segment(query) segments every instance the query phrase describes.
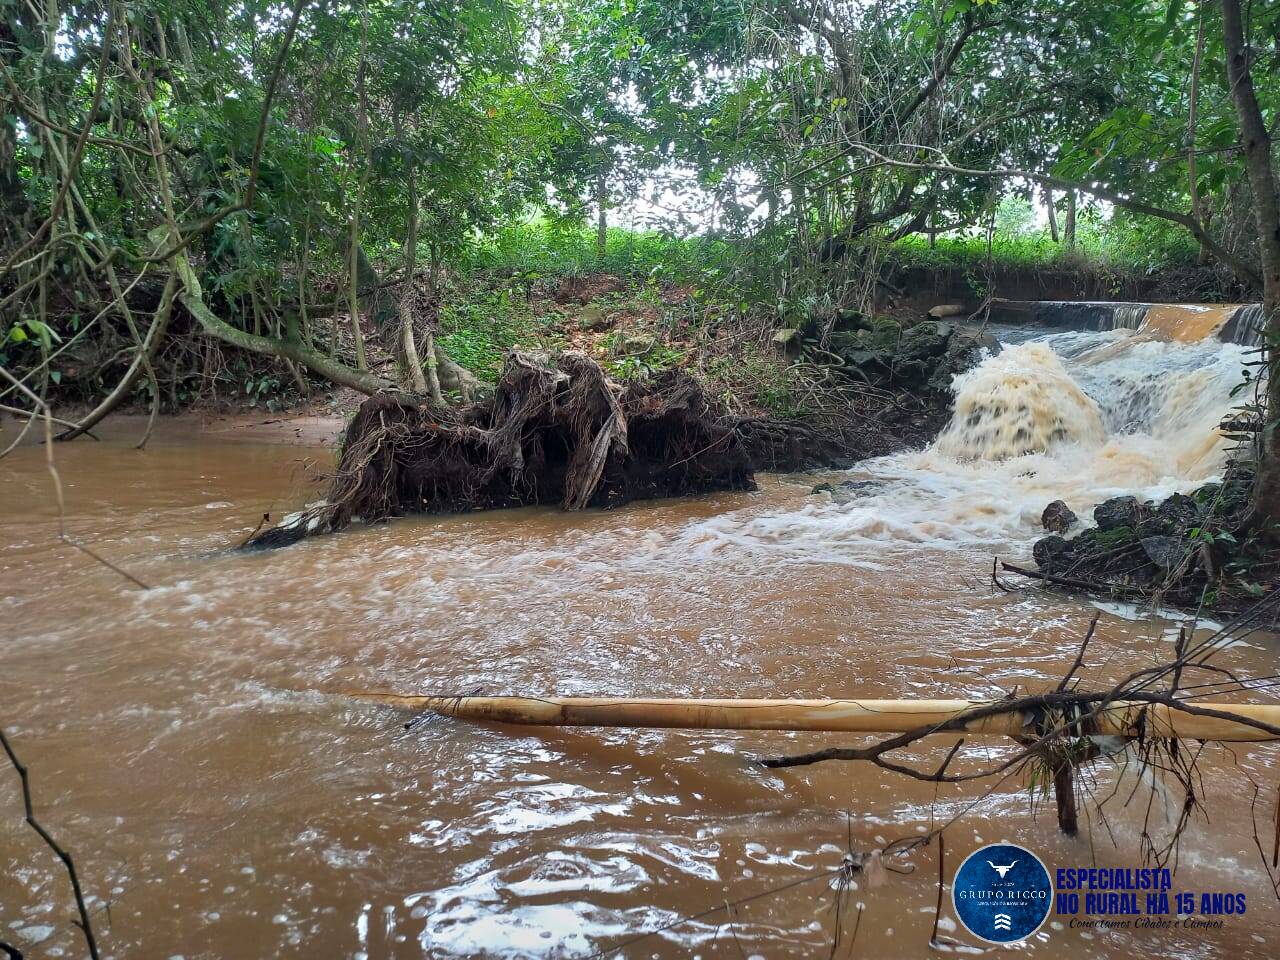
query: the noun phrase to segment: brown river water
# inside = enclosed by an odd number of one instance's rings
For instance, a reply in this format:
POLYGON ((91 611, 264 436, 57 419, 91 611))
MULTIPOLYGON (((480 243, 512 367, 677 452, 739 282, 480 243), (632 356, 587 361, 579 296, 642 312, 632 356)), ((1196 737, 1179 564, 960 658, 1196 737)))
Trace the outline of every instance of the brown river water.
MULTIPOLYGON (((0 464, 0 720, 32 772, 37 813, 78 860, 105 954, 116 958, 521 957, 802 957, 831 955, 837 895, 828 877, 848 848, 867 851, 967 812, 944 832, 947 879, 968 852, 1003 839, 1032 848, 1051 866, 1141 866, 1141 824, 1164 832, 1181 799, 1107 761, 1094 766, 1096 794, 1113 798, 1070 840, 1017 777, 996 785, 934 786, 863 765, 836 763, 770 772, 751 759, 833 743, 821 734, 502 728, 430 717, 407 731, 405 713, 352 700, 348 691, 777 697, 990 697, 1005 689, 1049 686, 1069 666, 1095 607, 1046 594, 997 592, 988 582, 993 554, 1023 560, 1054 471, 930 469, 936 450, 894 458, 854 475, 880 481, 885 493, 843 505, 808 493, 819 476, 763 477, 761 490, 570 515, 542 509, 402 521, 321 538, 266 555, 229 552, 266 510, 276 515, 316 495, 307 462, 332 463, 325 448, 259 442, 251 431, 210 434, 181 422, 166 424, 144 453, 132 449, 136 428, 56 448, 71 532, 151 586, 143 591, 56 540, 56 514, 41 448, 22 447, 0 464)), ((1017 951, 1044 957, 1274 957, 1280 913, 1253 839, 1253 780, 1264 787, 1258 815, 1269 854, 1277 746, 1207 747, 1201 761, 1206 809, 1184 836, 1173 890, 1247 892, 1248 911, 1217 930, 1079 930, 1054 917, 1017 951)), ((933 949, 938 843, 911 855, 909 874, 870 870, 843 899, 840 956, 911 957, 978 950, 945 901, 939 931, 959 944, 933 949)), ((0 788, 0 938, 33 956, 83 956, 65 874, 21 819, 16 777, 3 770, 0 788)), ((1106 609, 1084 673, 1098 685, 1169 655, 1171 621, 1106 609)), ((1274 673, 1275 640, 1255 638, 1222 651, 1216 662, 1257 677, 1274 673)), ((1132 468, 1155 443, 1145 434, 1119 452, 1097 437, 1095 455, 1132 468)), ((977 741, 959 770, 1010 755, 1010 743, 977 741)), ((1068 456, 1082 507, 1108 493, 1068 456)), ((1149 489, 1180 488, 1214 469, 1147 476, 1149 489)), ((909 756, 936 765, 953 741, 941 738, 909 756)))

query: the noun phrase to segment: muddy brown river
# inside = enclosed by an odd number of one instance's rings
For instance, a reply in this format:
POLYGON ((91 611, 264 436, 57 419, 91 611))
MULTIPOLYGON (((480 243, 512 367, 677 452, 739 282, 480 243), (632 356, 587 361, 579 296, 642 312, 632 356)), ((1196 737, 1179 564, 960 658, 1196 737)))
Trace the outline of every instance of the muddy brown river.
MULTIPOLYGON (((144 453, 131 448, 136 426, 57 448, 71 532, 150 585, 145 591, 55 540, 56 516, 42 449, 24 446, 0 463, 0 720, 31 770, 38 814, 77 858, 105 955, 117 958, 516 957, 828 957, 839 918, 842 956, 912 957, 982 949, 956 924, 947 895, 933 948, 939 844, 915 852, 906 873, 871 870, 838 902, 829 875, 845 853, 920 834, 960 815, 944 834, 947 879, 968 852, 1002 839, 1027 846, 1053 866, 1142 866, 1140 831, 1167 834, 1182 797, 1112 761, 1095 765, 1094 796, 1111 798, 1074 840, 1057 835, 1053 810, 1017 776, 999 783, 939 786, 844 762, 770 772, 751 759, 832 743, 818 734, 500 728, 431 717, 405 730, 406 714, 352 700, 349 691, 777 697, 982 697, 1054 683, 1070 663, 1095 607, 1036 592, 1000 593, 988 582, 993 554, 1025 560, 1045 493, 1071 475, 1082 511, 1103 496, 1118 463, 1157 493, 1212 474, 1198 438, 1196 467, 1164 470, 1159 436, 1097 438, 1090 469, 1070 456, 1031 469, 943 467, 936 452, 905 455, 849 475, 872 481, 861 500, 809 495, 817 476, 765 477, 759 491, 569 515, 543 509, 412 520, 315 539, 269 555, 229 552, 266 510, 278 515, 316 495, 304 466, 332 462, 325 448, 256 442, 253 432, 204 433, 183 422, 166 424, 144 453)), ((1017 950, 1042 957, 1272 958, 1280 914, 1253 838, 1254 781, 1263 788, 1258 815, 1269 852, 1278 747, 1206 748, 1201 760, 1205 809, 1183 837, 1173 890, 1246 892, 1248 910, 1214 930, 1086 930, 1055 917, 1017 950)), ((65 874, 21 819, 16 777, 0 775, 0 939, 34 957, 83 956, 65 874)), ((1084 675, 1099 686, 1170 654, 1172 622, 1105 609, 1084 675)), ((1257 636, 1219 652, 1219 664, 1257 677, 1274 673, 1276 640, 1257 636)), ((1011 743, 975 742, 961 770, 1011 755, 1011 743)), ((935 765, 954 741, 941 737, 910 756, 935 765)))

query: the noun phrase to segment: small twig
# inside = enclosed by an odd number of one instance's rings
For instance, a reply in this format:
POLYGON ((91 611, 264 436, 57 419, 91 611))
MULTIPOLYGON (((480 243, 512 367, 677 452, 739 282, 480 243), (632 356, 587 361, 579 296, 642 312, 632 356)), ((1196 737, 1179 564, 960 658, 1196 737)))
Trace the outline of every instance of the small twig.
POLYGON ((24 808, 24 817, 29 826, 37 833, 63 864, 68 874, 79 914, 77 925, 82 931, 92 960, 99 960, 99 953, 77 871, 71 856, 53 837, 35 817, 27 768, 19 760, 2 728, 0 728, 0 744, 20 778, 24 808))
POLYGON ((935 915, 929 943, 932 945, 938 943, 938 933, 943 901, 945 862, 945 834, 941 830, 938 834, 939 845, 937 893, 935 908, 935 915))
POLYGON ((1062 577, 1040 571, 1034 571, 1001 561, 999 566, 1002 570, 1055 585, 1091 592, 1103 592, 1108 591, 1128 594, 1142 593, 1136 588, 1104 581, 1088 581, 1062 577))
POLYGON ((1057 687, 1057 692, 1061 693, 1065 691, 1071 680, 1077 671, 1082 668, 1087 647, 1093 636, 1100 618, 1100 612, 1094 615, 1090 623, 1085 636, 1079 648, 1074 662, 1057 687))
POLYGON ((240 542, 237 549, 243 549, 258 533, 262 529, 264 525, 270 522, 270 512, 264 513, 252 532, 240 542))

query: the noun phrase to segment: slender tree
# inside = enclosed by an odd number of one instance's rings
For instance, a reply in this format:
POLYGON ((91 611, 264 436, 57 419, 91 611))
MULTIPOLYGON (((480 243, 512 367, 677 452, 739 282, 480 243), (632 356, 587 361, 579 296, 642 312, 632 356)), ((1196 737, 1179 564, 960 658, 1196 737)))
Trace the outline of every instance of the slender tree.
POLYGON ((1267 350, 1267 381, 1264 422, 1259 442, 1255 509, 1263 530, 1270 540, 1280 540, 1280 194, 1273 162, 1272 143, 1255 90, 1239 0, 1222 0, 1221 6, 1228 78, 1239 122, 1257 229, 1258 253, 1261 265, 1265 341, 1267 350))

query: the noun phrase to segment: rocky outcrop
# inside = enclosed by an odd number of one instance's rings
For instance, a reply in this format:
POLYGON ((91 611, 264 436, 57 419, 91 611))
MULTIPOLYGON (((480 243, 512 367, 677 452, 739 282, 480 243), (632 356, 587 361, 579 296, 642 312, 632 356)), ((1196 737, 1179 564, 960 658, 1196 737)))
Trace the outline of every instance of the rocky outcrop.
POLYGON ((858 318, 846 328, 831 334, 825 352, 828 357, 835 356, 847 376, 878 387, 906 389, 949 398, 952 378, 978 362, 985 351, 998 352, 999 344, 991 337, 978 337, 949 322, 930 320, 907 326, 888 318, 865 320, 858 318))
POLYGON ((1228 612, 1244 609, 1276 588, 1280 558, 1252 535, 1248 522, 1252 480, 1247 472, 1238 468, 1227 482, 1206 484, 1189 495, 1175 494, 1159 502, 1138 500, 1135 496, 1114 497, 1097 505, 1093 512, 1094 525, 1069 539, 1063 536, 1075 515, 1059 500, 1045 508, 1044 526, 1055 533, 1035 541, 1032 553, 1041 575, 1050 582, 1128 597, 1160 595, 1172 604, 1206 607, 1228 612))

